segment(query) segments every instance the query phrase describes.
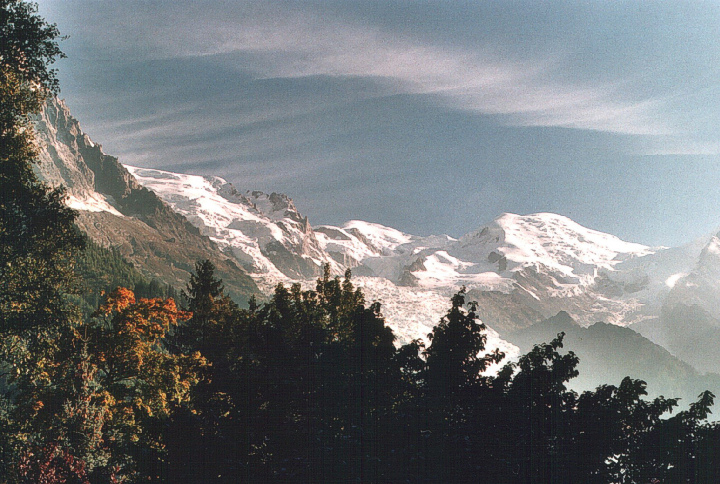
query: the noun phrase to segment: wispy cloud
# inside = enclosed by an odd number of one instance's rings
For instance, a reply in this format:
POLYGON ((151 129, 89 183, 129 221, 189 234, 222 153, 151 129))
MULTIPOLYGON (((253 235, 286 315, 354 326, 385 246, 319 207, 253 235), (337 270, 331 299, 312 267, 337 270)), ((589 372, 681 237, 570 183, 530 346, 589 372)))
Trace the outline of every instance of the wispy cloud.
POLYGON ((706 141, 695 141, 671 138, 655 144, 657 145, 642 152, 644 155, 655 156, 716 156, 720 155, 720 142, 706 141))
POLYGON ((491 115, 502 115, 505 123, 512 125, 551 126, 631 134, 667 134, 674 131, 659 114, 662 107, 659 101, 637 98, 624 91, 624 84, 582 84, 564 80, 562 58, 550 53, 546 58, 507 58, 496 54, 495 46, 449 46, 370 25, 314 14, 291 8, 255 8, 249 10, 200 15, 193 9, 180 9, 149 27, 150 20, 139 19, 145 26, 129 45, 127 35, 112 47, 159 57, 243 55, 243 62, 237 68, 266 77, 295 78, 309 76, 335 76, 371 78, 386 92, 428 95, 453 108, 491 115))
POLYGON ((404 93, 433 95, 455 108, 493 115, 508 115, 505 121, 510 124, 563 127, 633 134, 667 134, 672 130, 660 119, 658 101, 626 98, 620 85, 579 85, 561 81, 555 78, 562 66, 554 58, 511 60, 501 58, 487 50, 438 46, 375 28, 319 19, 299 14, 288 19, 267 19, 247 25, 223 25, 210 34, 218 43, 202 42, 184 52, 191 54, 210 54, 234 52, 247 52, 256 54, 257 63, 252 67, 265 76, 294 77, 319 75, 372 77, 404 93))

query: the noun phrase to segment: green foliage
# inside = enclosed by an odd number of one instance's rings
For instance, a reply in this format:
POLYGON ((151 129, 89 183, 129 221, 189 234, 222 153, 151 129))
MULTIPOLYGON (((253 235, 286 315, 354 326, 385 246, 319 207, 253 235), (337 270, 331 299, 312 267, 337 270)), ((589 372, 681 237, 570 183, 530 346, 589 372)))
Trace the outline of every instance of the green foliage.
POLYGON ((29 133, 22 133, 29 125, 28 114, 38 113, 48 91, 57 91, 58 87, 56 72, 48 67, 58 58, 63 56, 56 42, 59 33, 55 25, 47 24, 44 19, 37 14, 37 7, 35 3, 17 0, 0 0, 0 134, 11 139, 18 136, 27 140, 29 133))
POLYGON ((46 66, 61 54, 56 43, 57 29, 35 14, 37 7, 26 2, 5 0, 0 3, 0 108, 0 232, 0 334, 22 337, 22 332, 29 329, 36 330, 62 326, 73 317, 64 295, 73 289, 72 255, 82 246, 82 240, 74 224, 75 213, 62 204, 62 190, 51 190, 36 179, 31 166, 35 156, 29 115, 37 113, 48 92, 57 88, 54 72, 46 66))
POLYGON ((663 417, 677 405, 676 400, 660 398, 646 402, 644 382, 627 378, 618 387, 607 385, 579 396, 566 388, 569 380, 577 376, 578 359, 572 352, 562 354, 563 333, 549 343, 539 344, 513 364, 506 365, 496 376, 484 374, 489 364, 501 361, 501 353, 485 354, 486 336, 473 304, 465 305, 463 291, 453 297, 450 309, 433 332, 427 350, 419 340, 396 348, 392 332, 385 324, 378 304, 366 305, 362 292, 354 287, 348 272, 342 280, 326 271, 313 290, 278 285, 268 304, 253 302, 247 311, 229 303, 210 265, 201 263, 188 287, 188 304, 202 311, 180 333, 178 349, 183 355, 198 348, 208 359, 207 378, 196 386, 186 410, 179 408, 169 415, 167 475, 168 482, 456 482, 568 483, 647 482, 713 482, 709 476, 716 476, 714 453, 698 439, 712 439, 720 433, 715 426, 704 423, 713 400, 707 393, 687 411, 670 418, 663 417))
POLYGON ((0 369, 0 386, 3 409, 2 425, 5 431, 0 437, 2 451, 0 467, 19 481, 30 480, 62 471, 61 461, 68 465, 67 472, 83 464, 57 443, 58 407, 62 401, 63 363, 73 327, 79 320, 79 313, 67 297, 75 291, 74 256, 84 243, 74 223, 76 213, 63 205, 63 190, 53 190, 38 181, 32 170, 35 154, 30 117, 38 112, 48 93, 57 90, 55 74, 48 66, 61 55, 56 42, 58 31, 36 14, 37 8, 34 4, 21 1, 1 0, 0 5, 0 369))
POLYGON ((76 272, 81 281, 79 294, 72 298, 81 309, 86 318, 103 302, 105 294, 118 287, 124 287, 130 289, 137 297, 150 298, 178 298, 177 292, 174 288, 155 279, 149 280, 141 274, 114 248, 103 248, 86 237, 85 248, 76 257, 76 272))
POLYGON ((192 314, 192 318, 182 329, 181 339, 187 345, 198 345, 206 350, 213 348, 209 341, 222 336, 218 333, 218 313, 217 309, 220 305, 221 299, 226 299, 221 303, 227 306, 232 306, 232 301, 223 293, 224 289, 222 281, 214 277, 215 267, 210 260, 196 262, 195 273, 191 274, 186 290, 182 292, 182 297, 187 303, 188 309, 192 314))

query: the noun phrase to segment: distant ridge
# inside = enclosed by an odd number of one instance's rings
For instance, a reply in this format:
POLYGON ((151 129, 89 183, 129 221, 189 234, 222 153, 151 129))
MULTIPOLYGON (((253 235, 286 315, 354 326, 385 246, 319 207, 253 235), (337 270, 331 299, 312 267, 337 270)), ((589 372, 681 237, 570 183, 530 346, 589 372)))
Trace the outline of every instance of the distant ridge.
POLYGON ((602 384, 611 384, 618 385, 626 376, 647 381, 649 395, 653 397, 663 395, 667 397, 679 397, 683 406, 694 401, 702 391, 709 389, 716 394, 720 394, 720 374, 702 374, 689 364, 674 356, 667 350, 629 328, 598 322, 586 328, 581 327, 566 313, 559 314, 522 330, 504 335, 509 341, 519 346, 522 353, 529 351, 536 343, 552 341, 560 332, 564 333, 564 351, 572 351, 581 359, 578 368, 580 375, 569 384, 578 391, 591 390, 602 384))

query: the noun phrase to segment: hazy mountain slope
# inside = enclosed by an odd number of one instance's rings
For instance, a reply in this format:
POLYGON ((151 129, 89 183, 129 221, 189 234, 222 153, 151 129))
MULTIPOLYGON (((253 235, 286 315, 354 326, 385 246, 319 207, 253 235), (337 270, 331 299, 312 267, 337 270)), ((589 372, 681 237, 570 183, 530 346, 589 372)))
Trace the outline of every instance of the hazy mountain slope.
POLYGON ((214 262, 230 293, 242 300, 258 290, 255 283, 237 264, 234 259, 224 254, 206 237, 202 236, 197 228, 172 209, 151 191, 141 186, 116 158, 104 154, 101 147, 90 140, 62 102, 54 99, 49 101, 37 122, 37 143, 40 149, 40 161, 35 168, 42 179, 53 185, 64 184, 68 189, 69 205, 79 210, 78 226, 92 239, 102 246, 113 246, 145 276, 162 280, 177 287, 183 287, 188 280, 195 261, 208 258, 214 262))
POLYGON ((590 390, 603 383, 618 384, 626 376, 647 381, 650 396, 681 397, 684 404, 694 401, 700 392, 709 389, 717 394, 720 389, 720 375, 712 374, 702 375, 690 365, 631 329, 603 323, 597 323, 585 328, 581 327, 566 313, 560 313, 555 316, 525 329, 504 335, 506 339, 520 347, 523 353, 529 351, 535 343, 551 341, 559 332, 564 332, 564 351, 573 351, 580 359, 579 369, 580 375, 571 382, 571 386, 578 391, 590 390))
POLYGON ((657 324, 664 333, 665 346, 675 355, 691 364, 701 371, 717 372, 720 364, 720 321, 698 305, 675 304, 675 306, 669 307, 662 314, 657 324))
POLYGON ((631 327, 664 347, 675 355, 702 371, 720 371, 720 308, 720 244, 717 236, 700 239, 684 247, 672 250, 683 250, 690 255, 689 259, 694 264, 676 271, 667 278, 665 290, 658 299, 661 307, 656 318, 635 324, 631 327))
POLYGON ((696 260, 694 267, 687 272, 678 274, 673 282, 672 287, 665 301, 666 306, 673 306, 677 304, 693 305, 701 308, 706 311, 714 318, 720 318, 720 234, 709 238, 696 260))

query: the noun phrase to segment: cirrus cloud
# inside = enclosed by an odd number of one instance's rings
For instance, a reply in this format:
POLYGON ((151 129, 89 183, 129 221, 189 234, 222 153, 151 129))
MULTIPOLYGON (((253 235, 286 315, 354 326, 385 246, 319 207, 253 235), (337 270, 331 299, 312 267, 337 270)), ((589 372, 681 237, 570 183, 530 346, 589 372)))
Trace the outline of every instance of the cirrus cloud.
POLYGON ((566 66, 562 54, 556 53, 529 57, 500 55, 496 45, 449 45, 370 24, 280 4, 224 4, 222 8, 204 9, 202 4, 180 8, 135 8, 132 16, 122 14, 123 9, 133 9, 132 4, 114 7, 119 12, 111 18, 122 19, 120 26, 100 22, 88 27, 97 49, 99 41, 107 56, 161 59, 182 56, 227 56, 237 63, 237 54, 243 57, 235 68, 262 77, 295 78, 314 76, 357 77, 375 80, 380 93, 402 93, 428 96, 451 108, 501 117, 501 122, 509 125, 561 127, 628 134, 657 135, 673 133, 674 129, 662 115, 662 100, 643 98, 632 92, 622 80, 602 83, 572 82, 562 73, 566 66))

